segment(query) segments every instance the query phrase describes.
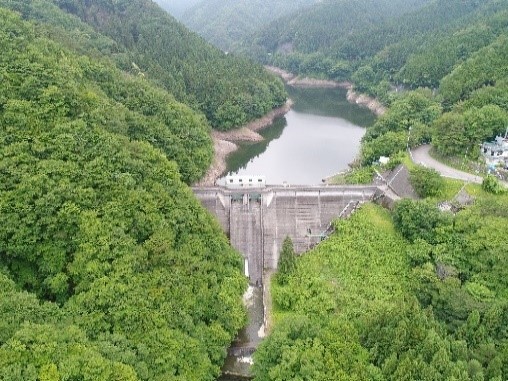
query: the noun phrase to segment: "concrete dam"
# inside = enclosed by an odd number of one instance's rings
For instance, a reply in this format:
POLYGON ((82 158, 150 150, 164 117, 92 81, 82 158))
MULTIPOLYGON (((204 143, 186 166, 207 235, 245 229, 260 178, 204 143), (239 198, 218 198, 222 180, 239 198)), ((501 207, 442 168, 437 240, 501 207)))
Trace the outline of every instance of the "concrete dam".
POLYGON ((317 186, 287 187, 269 186, 261 188, 251 188, 233 189, 221 187, 193 188, 194 194, 208 210, 214 214, 229 238, 232 246, 242 254, 245 260, 245 271, 252 285, 259 286, 263 284, 263 270, 276 270, 282 241, 288 236, 292 239, 296 253, 301 253, 307 251, 327 236, 332 230, 332 223, 336 218, 348 217, 360 204, 385 195, 385 188, 373 185, 371 186, 317 186))

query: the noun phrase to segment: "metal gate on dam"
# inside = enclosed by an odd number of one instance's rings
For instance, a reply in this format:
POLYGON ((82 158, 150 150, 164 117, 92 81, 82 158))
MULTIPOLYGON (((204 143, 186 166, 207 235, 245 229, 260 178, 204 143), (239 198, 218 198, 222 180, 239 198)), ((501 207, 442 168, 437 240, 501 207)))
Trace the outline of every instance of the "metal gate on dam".
POLYGON ((347 216, 360 204, 371 200, 385 192, 379 186, 332 186, 276 187, 233 189, 221 187, 193 188, 194 193, 204 206, 215 215, 234 248, 241 252, 245 260, 245 269, 252 285, 262 285, 263 269, 276 269, 283 240, 288 236, 292 239, 296 253, 302 253, 321 241, 330 228, 332 221, 338 218, 347 216))

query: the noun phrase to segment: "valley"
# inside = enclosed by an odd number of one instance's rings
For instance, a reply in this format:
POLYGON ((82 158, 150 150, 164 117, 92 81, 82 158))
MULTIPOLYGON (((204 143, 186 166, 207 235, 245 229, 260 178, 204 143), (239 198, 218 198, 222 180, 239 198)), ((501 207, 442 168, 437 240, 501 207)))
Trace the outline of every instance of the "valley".
POLYGON ((500 179, 507 178, 505 157, 493 150, 486 158, 480 148, 485 141, 504 142, 508 121, 508 5, 505 0, 439 0, 165 1, 137 0, 0 0, 0 343, 0 380, 180 381, 226 379, 223 367, 239 356, 254 381, 317 380, 363 380, 502 381, 508 378, 508 238, 508 193, 500 179), (224 174, 267 175, 262 188, 205 188, 205 209, 193 184, 209 183, 224 174), (430 167, 437 159, 463 171, 473 167, 474 178, 448 179, 430 167), (338 172, 331 186, 320 180, 338 172), (262 253, 261 259, 248 261, 254 251, 262 253), (414 163, 410 152, 426 156, 414 163))

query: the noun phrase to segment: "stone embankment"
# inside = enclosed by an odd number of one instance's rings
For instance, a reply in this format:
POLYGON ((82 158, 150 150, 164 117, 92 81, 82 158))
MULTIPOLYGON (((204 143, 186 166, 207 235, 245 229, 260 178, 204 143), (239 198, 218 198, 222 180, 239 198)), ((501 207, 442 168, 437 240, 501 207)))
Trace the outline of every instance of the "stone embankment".
POLYGON ((367 108, 372 111, 375 115, 380 116, 386 112, 386 108, 376 99, 364 94, 359 94, 354 91, 352 86, 348 88, 347 96, 347 100, 351 103, 355 103, 359 105, 367 108))
POLYGON ((329 80, 323 80, 306 77, 299 77, 294 74, 279 68, 271 66, 264 66, 267 70, 280 77, 287 85, 295 87, 325 88, 347 88, 351 86, 351 83, 347 82, 340 82, 329 80))
POLYGON ((238 129, 223 132, 214 130, 211 135, 214 143, 214 158, 212 164, 203 178, 194 186, 213 186, 218 178, 226 171, 226 157, 238 149, 237 142, 258 142, 264 139, 258 132, 272 124, 275 119, 284 115, 288 112, 293 104, 290 99, 281 107, 273 110, 263 117, 253 121, 238 129))
POLYGON ((238 149, 238 146, 232 142, 215 138, 212 132, 212 136, 214 144, 214 156, 213 161, 206 174, 198 183, 194 184, 196 186, 210 186, 215 184, 215 182, 219 177, 226 169, 226 160, 227 156, 238 149))

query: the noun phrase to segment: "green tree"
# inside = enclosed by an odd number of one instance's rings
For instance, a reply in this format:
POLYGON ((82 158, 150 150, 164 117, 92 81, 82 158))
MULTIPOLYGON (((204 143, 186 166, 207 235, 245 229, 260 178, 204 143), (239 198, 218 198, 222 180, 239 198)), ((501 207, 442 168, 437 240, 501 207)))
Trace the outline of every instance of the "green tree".
POLYGON ((445 184, 443 179, 439 173, 435 170, 431 168, 427 168, 423 166, 419 165, 410 170, 410 181, 417 194, 422 198, 438 196, 444 188, 445 184))
POLYGON ((449 220, 446 215, 439 210, 434 204, 424 201, 414 201, 409 199, 405 199, 397 203, 393 211, 393 219, 395 227, 400 231, 405 238, 412 242, 420 238, 430 243, 436 242, 436 228, 449 224, 449 220))
POLYGON ((442 155, 449 156, 465 154, 469 144, 468 139, 465 132, 466 128, 466 123, 464 115, 452 112, 443 114, 440 118, 435 121, 433 125, 434 131, 432 142, 437 151, 442 155))
POLYGON ((279 257, 278 264, 278 268, 277 281, 281 284, 285 284, 294 271, 296 267, 296 256, 291 238, 289 236, 284 239, 279 257))
POLYGON ((367 141, 363 143, 361 149, 362 165, 369 165, 378 160, 382 156, 391 156, 405 150, 407 145, 407 132, 396 132, 390 131, 372 140, 367 141))
POLYGON ((477 147, 486 140, 504 132, 508 123, 508 112, 505 111, 497 105, 486 105, 479 109, 475 108, 468 109, 464 114, 466 127, 465 128, 465 134, 468 139, 468 148, 470 156, 474 158, 479 155, 479 151, 477 147))

